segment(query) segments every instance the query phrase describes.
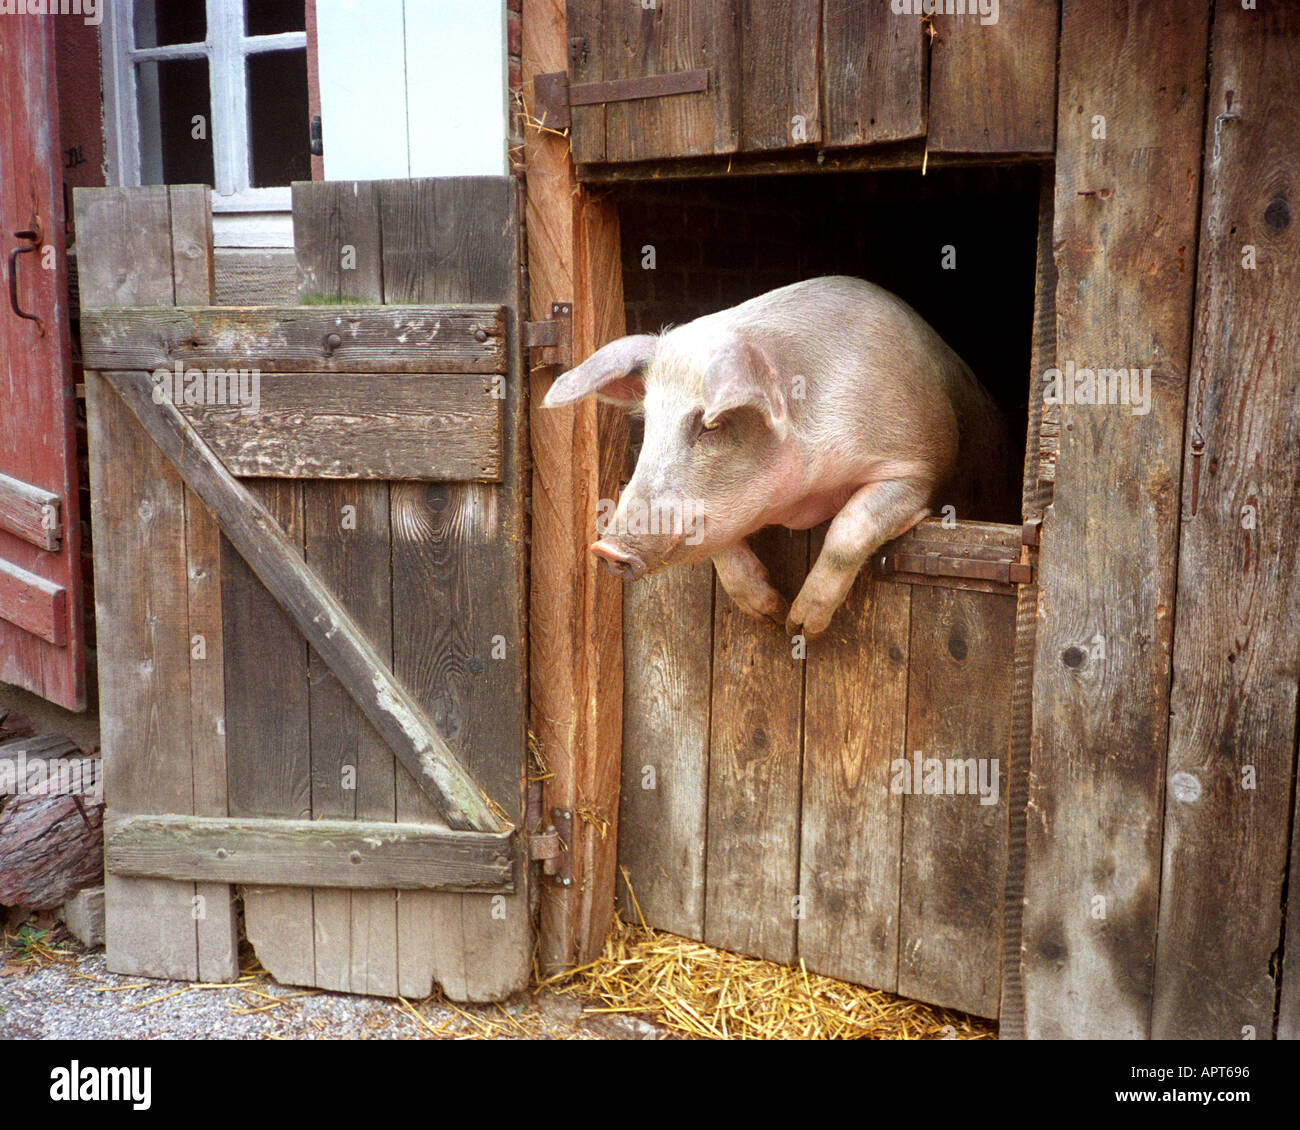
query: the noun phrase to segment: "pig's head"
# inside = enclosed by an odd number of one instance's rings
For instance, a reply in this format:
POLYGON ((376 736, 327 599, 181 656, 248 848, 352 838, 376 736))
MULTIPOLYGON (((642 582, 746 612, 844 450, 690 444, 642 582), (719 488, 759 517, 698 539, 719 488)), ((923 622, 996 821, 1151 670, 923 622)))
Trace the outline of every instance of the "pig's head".
POLYGON ((689 326, 662 336, 636 335, 614 341, 556 380, 543 401, 544 408, 567 405, 590 395, 627 409, 645 411, 644 443, 633 475, 615 507, 603 501, 597 520, 598 541, 590 548, 613 573, 631 581, 665 565, 704 559, 756 529, 791 469, 787 404, 777 372, 766 349, 730 331, 705 338, 689 326))

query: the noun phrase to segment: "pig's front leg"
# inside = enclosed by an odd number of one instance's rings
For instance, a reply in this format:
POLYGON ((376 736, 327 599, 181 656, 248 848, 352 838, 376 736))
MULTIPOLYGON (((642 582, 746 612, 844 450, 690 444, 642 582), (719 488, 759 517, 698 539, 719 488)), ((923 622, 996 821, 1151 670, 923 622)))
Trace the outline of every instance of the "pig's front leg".
POLYGON ((769 619, 779 625, 784 622, 787 610, 786 600, 772 587, 767 570, 743 539, 712 558, 721 585, 736 604, 746 613, 756 618, 769 619))
POLYGON ((847 596, 863 563, 880 545, 912 528, 928 514, 927 503, 933 487, 929 480, 903 479, 873 483, 861 488, 853 495, 830 523, 821 552, 792 605, 785 626, 788 635, 793 636, 802 628, 805 637, 817 636, 826 629, 835 611, 847 596))

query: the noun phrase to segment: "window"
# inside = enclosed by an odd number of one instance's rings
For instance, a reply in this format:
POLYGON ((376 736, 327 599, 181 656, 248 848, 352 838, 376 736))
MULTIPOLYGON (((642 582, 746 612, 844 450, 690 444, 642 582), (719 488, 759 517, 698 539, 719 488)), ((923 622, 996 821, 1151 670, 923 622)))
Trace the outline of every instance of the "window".
POLYGON ((305 0, 124 0, 107 6, 102 34, 110 184, 206 183, 213 188, 213 212, 288 212, 291 181, 310 179, 305 0))

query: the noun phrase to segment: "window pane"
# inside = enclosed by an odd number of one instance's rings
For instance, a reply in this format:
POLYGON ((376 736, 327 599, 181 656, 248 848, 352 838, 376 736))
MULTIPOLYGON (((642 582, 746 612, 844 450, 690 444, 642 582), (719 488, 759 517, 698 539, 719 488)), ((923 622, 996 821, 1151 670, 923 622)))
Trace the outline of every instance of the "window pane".
POLYGON ((211 111, 207 60, 201 58, 144 62, 137 65, 137 82, 140 134, 141 184, 214 184, 211 111))
POLYGON ((269 35, 297 31, 305 31, 305 0, 245 0, 246 36, 269 35))
POLYGON ((135 0, 134 15, 136 49, 160 46, 204 42, 206 35, 206 19, 205 4, 194 0, 135 0))
POLYGON ((250 142, 250 174, 252 187, 288 186, 294 180, 311 180, 306 50, 298 50, 256 53, 247 57, 247 96, 250 142))

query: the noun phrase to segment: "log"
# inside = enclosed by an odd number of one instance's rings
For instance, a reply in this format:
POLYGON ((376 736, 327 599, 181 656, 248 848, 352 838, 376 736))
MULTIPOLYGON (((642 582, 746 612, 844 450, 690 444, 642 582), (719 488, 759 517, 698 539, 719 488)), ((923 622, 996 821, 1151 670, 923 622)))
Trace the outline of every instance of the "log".
POLYGON ((82 757, 74 744, 63 738, 45 736, 0 744, 0 905, 46 910, 60 906, 80 890, 102 882, 103 860, 101 766, 99 757, 82 757))

